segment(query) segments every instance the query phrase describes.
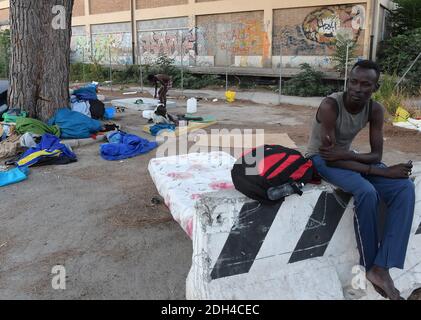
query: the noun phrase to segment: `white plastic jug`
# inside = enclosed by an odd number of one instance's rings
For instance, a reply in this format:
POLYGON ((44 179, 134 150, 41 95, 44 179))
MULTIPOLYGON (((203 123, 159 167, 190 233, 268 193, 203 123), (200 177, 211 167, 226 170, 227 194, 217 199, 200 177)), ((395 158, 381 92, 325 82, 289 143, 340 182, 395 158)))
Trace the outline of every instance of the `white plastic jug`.
POLYGON ((197 100, 195 98, 191 98, 187 100, 187 112, 188 114, 192 114, 197 112, 197 100))

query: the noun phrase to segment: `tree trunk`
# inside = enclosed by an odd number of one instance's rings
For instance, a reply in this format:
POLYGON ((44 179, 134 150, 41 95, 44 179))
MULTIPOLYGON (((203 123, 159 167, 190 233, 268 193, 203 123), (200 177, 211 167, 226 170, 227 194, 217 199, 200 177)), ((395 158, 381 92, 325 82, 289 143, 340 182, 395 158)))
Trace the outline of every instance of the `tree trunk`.
POLYGON ((12 108, 20 108, 28 112, 29 117, 36 118, 45 121, 49 119, 57 109, 69 106, 69 80, 70 58, 71 23, 72 11, 74 0, 10 0, 11 46, 9 105, 12 108), (52 9, 57 5, 62 6, 61 12, 52 9), (60 16, 62 22, 60 28, 57 23, 60 16))

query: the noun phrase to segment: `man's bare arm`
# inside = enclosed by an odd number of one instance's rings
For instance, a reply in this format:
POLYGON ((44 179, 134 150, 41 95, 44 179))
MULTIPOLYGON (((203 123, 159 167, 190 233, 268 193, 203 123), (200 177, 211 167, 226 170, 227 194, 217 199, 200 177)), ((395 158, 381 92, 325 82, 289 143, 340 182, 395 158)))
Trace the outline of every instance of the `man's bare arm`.
POLYGON ((318 110, 317 117, 321 124, 321 138, 323 147, 330 147, 336 144, 335 130, 337 115, 338 117, 336 102, 333 98, 325 98, 322 102, 318 110))

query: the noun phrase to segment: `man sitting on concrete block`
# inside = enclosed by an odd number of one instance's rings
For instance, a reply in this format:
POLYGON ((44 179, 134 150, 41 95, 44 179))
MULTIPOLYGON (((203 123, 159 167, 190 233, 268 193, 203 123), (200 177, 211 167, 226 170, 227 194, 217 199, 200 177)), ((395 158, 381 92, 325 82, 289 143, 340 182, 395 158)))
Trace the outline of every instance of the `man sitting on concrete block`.
POLYGON ((366 277, 380 294, 394 300, 401 299, 400 293, 396 288, 388 270, 392 268, 403 268, 413 219, 415 202, 415 185, 410 179, 412 167, 411 161, 389 167, 381 163, 383 151, 383 135, 384 107, 371 99, 372 95, 379 87, 380 70, 377 64, 367 59, 356 63, 351 71, 346 92, 336 93, 323 100, 314 119, 307 154, 312 160, 316 169, 323 179, 349 193, 353 194, 355 201, 355 211, 354 220, 357 242, 361 258, 360 263, 367 270, 366 277), (363 154, 351 151, 350 147, 354 138, 369 122, 371 152, 363 154), (378 238, 377 221, 380 199, 387 204, 387 217, 383 239, 378 238))

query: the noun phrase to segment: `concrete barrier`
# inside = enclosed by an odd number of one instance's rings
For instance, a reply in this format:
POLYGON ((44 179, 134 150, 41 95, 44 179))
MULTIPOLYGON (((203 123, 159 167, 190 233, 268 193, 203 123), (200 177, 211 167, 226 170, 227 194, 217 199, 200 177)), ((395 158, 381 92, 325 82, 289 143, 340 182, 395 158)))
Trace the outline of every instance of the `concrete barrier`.
MULTIPOLYGON (((151 160, 149 168, 152 178, 175 219, 192 239, 193 243, 192 265, 186 283, 186 299, 208 299, 212 300, 239 299, 383 299, 365 279, 365 272, 358 266, 359 258, 353 223, 354 207, 352 196, 335 189, 327 183, 318 186, 306 185, 303 196, 292 195, 286 198, 284 202, 273 206, 260 205, 233 189, 229 172, 236 159, 223 152, 195 153, 151 160)), ((421 162, 414 163, 413 174, 416 186, 416 202, 414 219, 406 257, 405 270, 392 269, 391 274, 397 287, 405 298, 421 285, 421 162)))
MULTIPOLYGON (((328 183, 317 187, 308 184, 302 197, 290 196, 281 204, 274 206, 261 206, 234 190, 207 194, 196 204, 196 213, 193 218, 193 249, 192 266, 186 282, 186 299, 378 299, 383 299, 365 279, 365 274, 358 265, 359 257, 353 225, 354 204, 350 195, 333 189, 328 183)), ((404 270, 392 269, 391 274, 396 286, 406 299, 421 283, 421 163, 416 163, 413 171, 417 193, 415 213, 404 270)))

